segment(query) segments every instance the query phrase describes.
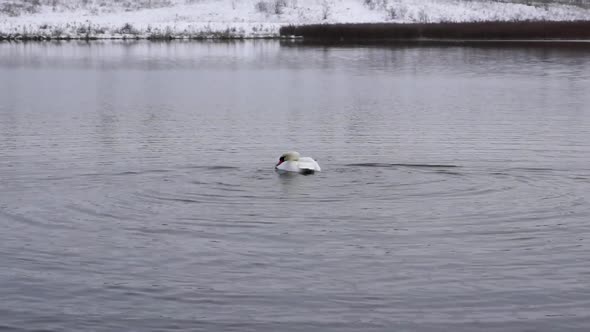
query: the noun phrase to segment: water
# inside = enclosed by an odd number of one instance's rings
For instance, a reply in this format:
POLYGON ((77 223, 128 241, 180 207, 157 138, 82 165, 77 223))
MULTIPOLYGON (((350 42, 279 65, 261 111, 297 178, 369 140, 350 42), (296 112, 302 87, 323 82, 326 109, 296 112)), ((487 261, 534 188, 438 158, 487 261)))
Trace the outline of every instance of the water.
POLYGON ((323 47, 267 41, 226 43, 0 43, 0 329, 11 331, 586 331, 590 325, 590 204, 590 51, 589 47, 425 45, 323 47), (311 176, 279 176, 272 169, 281 153, 295 149, 318 160, 324 172, 311 176))

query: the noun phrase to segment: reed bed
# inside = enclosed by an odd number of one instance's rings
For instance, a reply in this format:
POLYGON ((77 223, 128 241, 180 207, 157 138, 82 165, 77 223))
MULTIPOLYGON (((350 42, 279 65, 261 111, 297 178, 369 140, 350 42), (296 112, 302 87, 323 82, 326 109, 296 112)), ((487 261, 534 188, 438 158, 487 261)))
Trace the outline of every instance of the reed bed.
POLYGON ((333 24, 319 24, 295 26, 285 26, 280 29, 280 35, 284 37, 302 37, 306 39, 339 40, 408 40, 431 39, 482 40, 590 40, 590 21, 527 21, 511 22, 489 21, 487 22, 452 23, 413 23, 409 24, 391 23, 333 24))

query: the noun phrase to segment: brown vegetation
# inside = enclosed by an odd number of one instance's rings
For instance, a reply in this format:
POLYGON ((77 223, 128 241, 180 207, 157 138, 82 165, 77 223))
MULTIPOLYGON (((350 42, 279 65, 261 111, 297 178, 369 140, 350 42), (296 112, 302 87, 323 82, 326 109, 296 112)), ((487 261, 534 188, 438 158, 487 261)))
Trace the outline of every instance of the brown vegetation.
POLYGON ((549 21, 524 21, 520 22, 483 22, 461 23, 430 23, 424 24, 420 23, 410 24, 386 23, 340 24, 321 24, 297 26, 288 26, 280 28, 280 35, 302 37, 306 39, 341 40, 402 40, 435 39, 480 40, 528 40, 551 39, 590 39, 590 21, 555 22, 549 21))

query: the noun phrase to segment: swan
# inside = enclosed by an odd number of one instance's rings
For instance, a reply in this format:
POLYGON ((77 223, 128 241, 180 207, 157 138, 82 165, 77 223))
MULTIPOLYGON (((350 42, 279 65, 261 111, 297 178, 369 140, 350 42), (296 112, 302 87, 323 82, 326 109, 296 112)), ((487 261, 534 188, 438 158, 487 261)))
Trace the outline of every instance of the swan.
POLYGON ((303 174, 312 174, 321 171, 319 164, 312 158, 308 157, 300 157, 300 153, 293 151, 282 154, 279 159, 279 162, 276 164, 275 169, 280 172, 295 172, 303 174))

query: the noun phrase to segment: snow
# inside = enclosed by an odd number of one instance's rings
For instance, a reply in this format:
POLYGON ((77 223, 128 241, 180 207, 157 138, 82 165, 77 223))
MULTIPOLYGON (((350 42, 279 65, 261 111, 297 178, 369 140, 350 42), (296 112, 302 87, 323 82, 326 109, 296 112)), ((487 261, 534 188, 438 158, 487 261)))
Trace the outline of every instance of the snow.
POLYGON ((24 8, 18 16, 1 9, 16 0, 0 0, 0 35, 45 36, 67 38, 140 38, 168 36, 178 38, 248 37, 253 38, 277 37, 281 26, 290 24, 388 22, 456 22, 498 20, 510 21, 527 20, 590 20, 590 9, 558 4, 539 6, 501 2, 452 0, 152 0, 133 1, 109 0, 69 0, 65 3, 58 1, 56 6, 52 6, 50 1, 42 0, 41 5, 32 9, 35 13, 28 12, 24 8), (275 10, 277 1, 284 4, 275 10), (140 8, 148 4, 153 8, 140 8))

